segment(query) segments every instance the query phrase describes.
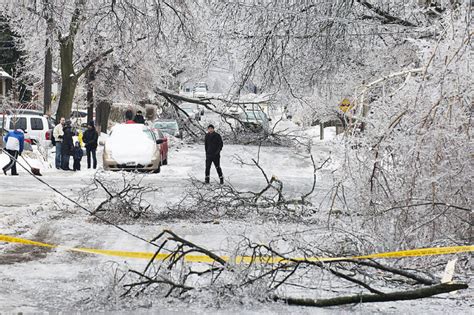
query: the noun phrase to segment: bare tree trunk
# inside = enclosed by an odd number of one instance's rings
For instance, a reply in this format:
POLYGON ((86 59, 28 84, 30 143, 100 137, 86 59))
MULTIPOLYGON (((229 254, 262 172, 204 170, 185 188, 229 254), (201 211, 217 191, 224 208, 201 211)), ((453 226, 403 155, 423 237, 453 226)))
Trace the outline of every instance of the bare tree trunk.
POLYGON ((52 55, 51 48, 47 46, 46 51, 45 57, 44 80, 44 88, 43 109, 43 113, 46 115, 50 116, 51 114, 51 105, 52 83, 52 55))
POLYGON ((87 72, 86 85, 87 83, 87 92, 86 96, 87 104, 87 121, 89 122, 94 120, 93 116, 94 110, 94 86, 93 86, 95 79, 95 70, 94 66, 91 66, 87 72))
POLYGON ((62 81, 59 105, 57 110, 56 119, 58 124, 61 117, 69 118, 71 113, 73 100, 77 83, 77 79, 74 72, 73 59, 74 43, 70 39, 66 39, 61 41, 60 48, 61 70, 61 75, 62 81))
POLYGON ((107 132, 108 125, 108 121, 110 113, 112 102, 108 100, 100 100, 97 106, 96 115, 96 126, 98 130, 99 134, 101 132, 107 132))
POLYGON ((50 116, 51 114, 51 105, 52 83, 52 62, 53 64, 51 46, 52 42, 51 38, 53 30, 53 21, 50 17, 48 20, 47 18, 46 43, 45 47, 46 49, 45 56, 44 77, 44 81, 43 83, 44 87, 43 92, 44 90, 43 101, 43 114, 50 116))

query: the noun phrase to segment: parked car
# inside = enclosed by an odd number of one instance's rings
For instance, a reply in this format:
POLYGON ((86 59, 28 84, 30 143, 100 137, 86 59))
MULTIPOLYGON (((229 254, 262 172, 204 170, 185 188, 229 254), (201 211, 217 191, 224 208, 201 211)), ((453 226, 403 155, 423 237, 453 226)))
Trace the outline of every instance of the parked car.
POLYGON ((155 120, 151 125, 153 130, 154 130, 158 129, 165 134, 179 138, 182 138, 182 130, 180 129, 178 124, 176 120, 168 119, 169 120, 161 119, 159 120, 155 120))
POLYGON ((198 98, 206 98, 207 96, 208 91, 208 87, 206 83, 204 82, 199 82, 197 83, 196 83, 193 89, 193 97, 198 98))
POLYGON ((157 142, 161 142, 160 145, 161 165, 167 165, 168 163, 168 158, 169 142, 168 138, 159 130, 157 130, 156 133, 157 140, 163 140, 157 142))
MULTIPOLYGON (((22 129, 28 134, 31 139, 32 144, 42 143, 44 145, 49 146, 51 143, 50 133, 47 132, 54 127, 54 123, 50 118, 36 114, 17 114, 15 115, 6 115, 5 118, 5 124, 4 122, 5 129, 9 130, 22 129)), ((0 128, 2 123, 0 118, 0 128)))
POLYGON ((118 124, 113 127, 104 145, 103 158, 103 165, 105 170, 128 170, 151 171, 159 173, 161 169, 161 165, 166 165, 168 149, 166 138, 158 138, 155 134, 148 126, 141 124, 118 124))
POLYGON ((245 107, 245 105, 241 105, 235 104, 227 108, 227 110, 228 114, 233 116, 237 116, 244 111, 245 107))
MULTIPOLYGON (((190 103, 183 103, 179 105, 181 109, 186 112, 190 119, 195 119, 193 120, 200 121, 201 119, 201 112, 199 106, 198 108, 198 104, 190 103)), ((179 113, 183 115, 185 114, 179 113)))
POLYGON ((242 123, 244 129, 253 131, 258 132, 264 131, 265 132, 269 130, 269 120, 267 116, 264 112, 256 110, 252 110, 250 111, 245 111, 239 114, 239 119, 242 123))

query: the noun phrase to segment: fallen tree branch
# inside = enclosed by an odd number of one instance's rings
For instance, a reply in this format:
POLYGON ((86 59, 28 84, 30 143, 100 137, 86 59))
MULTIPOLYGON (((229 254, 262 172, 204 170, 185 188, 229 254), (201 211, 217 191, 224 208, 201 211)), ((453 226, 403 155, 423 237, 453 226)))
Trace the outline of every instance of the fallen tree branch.
POLYGON ((377 14, 377 15, 381 17, 380 20, 385 24, 398 24, 404 26, 413 27, 417 27, 417 25, 412 23, 408 21, 392 15, 385 11, 373 5, 367 1, 363 0, 355 0, 363 6, 377 14))
POLYGON ((438 285, 407 291, 400 291, 382 294, 366 294, 349 296, 345 296, 326 299, 294 298, 284 298, 276 296, 272 297, 274 301, 283 301, 290 305, 310 306, 317 307, 325 307, 359 303, 382 302, 419 299, 463 289, 467 289, 468 285, 464 283, 443 283, 438 285))

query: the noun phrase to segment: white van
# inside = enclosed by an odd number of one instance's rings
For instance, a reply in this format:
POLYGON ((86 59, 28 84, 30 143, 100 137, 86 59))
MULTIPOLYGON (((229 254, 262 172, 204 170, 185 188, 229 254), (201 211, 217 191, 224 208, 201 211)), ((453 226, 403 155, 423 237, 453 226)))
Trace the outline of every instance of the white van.
POLYGON ((51 143, 51 135, 49 131, 50 129, 54 128, 54 122, 49 118, 44 116, 32 114, 19 114, 15 115, 10 115, 0 116, 0 128, 3 126, 2 118, 5 117, 4 129, 9 130, 22 129, 27 132, 31 139, 33 144, 37 144, 38 142, 44 145, 49 146, 51 143))

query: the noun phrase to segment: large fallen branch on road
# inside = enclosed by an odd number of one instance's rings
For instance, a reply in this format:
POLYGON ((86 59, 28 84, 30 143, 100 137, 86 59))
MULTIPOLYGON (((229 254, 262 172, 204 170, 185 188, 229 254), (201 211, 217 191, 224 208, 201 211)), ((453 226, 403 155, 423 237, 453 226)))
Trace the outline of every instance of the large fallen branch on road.
POLYGON ((260 164, 260 146, 256 157, 249 163, 238 157, 235 158, 243 165, 258 169, 265 181, 265 185, 257 190, 239 190, 230 183, 216 187, 212 185, 206 185, 195 178, 190 178, 190 185, 181 201, 169 208, 167 212, 159 214, 164 219, 175 219, 194 218, 206 221, 225 218, 242 219, 254 215, 266 218, 274 218, 284 221, 294 221, 301 222, 304 217, 308 217, 314 213, 314 207, 310 199, 315 190, 317 178, 316 174, 327 165, 330 160, 329 157, 318 165, 311 154, 310 158, 313 167, 311 188, 299 196, 289 195, 284 189, 284 181, 273 175, 269 175, 260 164))
POLYGON ((317 307, 323 307, 336 306, 348 304, 379 302, 385 302, 405 300, 412 300, 430 297, 432 296, 468 288, 468 285, 464 283, 442 283, 433 286, 406 291, 400 291, 382 294, 365 294, 348 296, 344 296, 326 299, 294 298, 285 298, 274 296, 274 301, 283 301, 290 305, 308 306, 317 307))
POLYGON ((129 219, 138 219, 151 212, 151 204, 146 200, 145 195, 156 191, 156 187, 142 183, 144 177, 133 173, 122 173, 120 178, 111 178, 102 172, 96 172, 89 185, 81 191, 80 199, 96 207, 90 214, 96 216, 99 212, 104 217, 116 223, 126 221, 129 219), (100 192, 105 193, 105 197, 96 205, 100 192))
MULTIPOLYGON (((425 287, 412 289, 414 285, 427 284, 426 280, 405 270, 376 263, 370 264, 369 269, 352 268, 350 272, 345 268, 348 264, 355 266, 359 262, 350 260, 336 263, 317 261, 301 254, 305 259, 295 257, 300 250, 312 252, 310 248, 287 251, 283 254, 273 247, 280 240, 274 240, 269 244, 256 244, 245 238, 239 242, 232 255, 225 257, 213 251, 179 236, 171 231, 165 230, 151 241, 158 249, 143 271, 129 270, 134 280, 130 283, 125 284, 125 291, 122 296, 136 296, 145 293, 193 300, 214 295, 210 302, 220 304, 233 299, 241 302, 250 298, 263 302, 280 301, 293 305, 323 307, 357 303, 380 302, 421 299, 435 295, 468 288, 466 283, 438 283, 425 287), (293 288, 292 294, 297 296, 299 288, 306 295, 309 290, 344 295, 321 299, 314 299, 279 296, 280 288, 284 289, 293 288), (366 294, 347 295, 348 284, 353 285, 356 292, 362 289, 371 292, 366 294), (386 279, 391 273, 411 280, 406 282, 395 279, 385 286, 386 279), (395 286, 400 290, 391 292, 380 291, 395 286), (326 281, 321 281, 316 284, 314 279, 322 279, 327 276, 331 278, 326 281), (166 255, 164 259, 154 260, 158 255, 162 256, 166 255), (203 260, 196 260, 196 254, 201 255, 203 260), (378 270, 370 273, 370 268, 378 270)), ((317 255, 323 255, 320 251, 317 255)))
POLYGON ((238 106, 243 112, 249 104, 255 110, 264 110, 259 106, 267 101, 236 101, 228 98, 214 97, 203 98, 199 99, 185 96, 165 89, 156 88, 155 93, 165 99, 173 108, 178 117, 183 115, 185 118, 184 129, 196 140, 201 139, 205 132, 205 128, 198 121, 194 121, 180 106, 181 102, 197 104, 218 115, 221 119, 226 127, 230 128, 230 133, 222 129, 220 132, 228 142, 247 144, 267 143, 270 145, 287 145, 293 142, 297 137, 293 136, 288 130, 281 130, 277 131, 276 127, 281 120, 280 118, 270 130, 255 130, 247 128, 245 122, 240 119, 238 115, 230 114, 226 108, 230 106, 238 106))

